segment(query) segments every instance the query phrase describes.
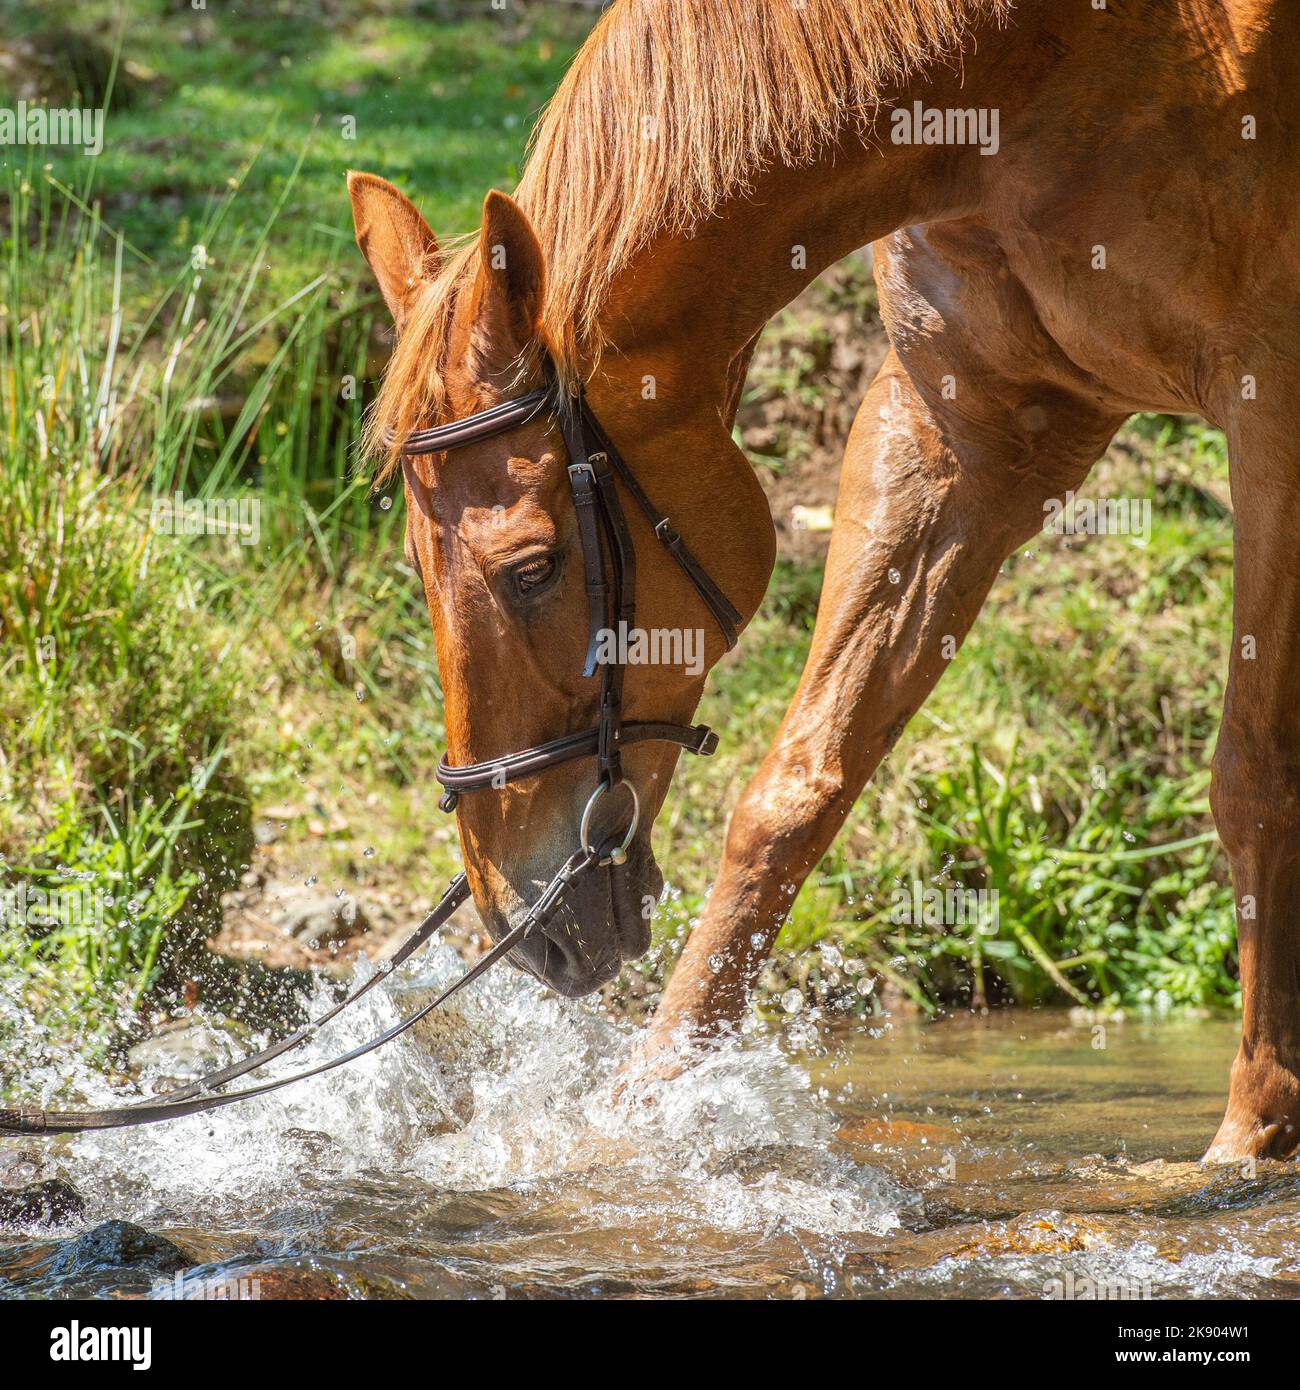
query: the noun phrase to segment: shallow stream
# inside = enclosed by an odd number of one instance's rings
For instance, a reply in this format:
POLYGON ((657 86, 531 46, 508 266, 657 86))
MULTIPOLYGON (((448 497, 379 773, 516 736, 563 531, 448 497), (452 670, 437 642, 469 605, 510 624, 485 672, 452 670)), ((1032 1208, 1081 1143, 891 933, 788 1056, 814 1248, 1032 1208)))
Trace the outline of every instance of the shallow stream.
MULTIPOLYGON (((759 1032, 720 1051, 693 1072, 638 1099, 616 1096, 611 1080, 635 1037, 582 1003, 564 1003, 506 970, 473 988, 460 1008, 384 1051, 279 1095, 171 1124, 60 1141, 0 1140, 0 1185, 64 1178, 87 1199, 84 1213, 57 1226, 0 1231, 0 1297, 173 1296, 179 1291, 276 1297, 750 1296, 755 1297, 1300 1297, 1300 1164, 1261 1164, 1254 1173, 1195 1164, 1219 1118, 1237 1024, 1227 1019, 1108 1023, 1101 1032, 1060 1012, 1012 1012, 929 1025, 908 1019, 838 1026, 800 1018, 781 1035, 759 1032)), ((387 983, 313 1045, 317 1057, 375 1033, 460 965, 442 948, 415 979, 387 983)), ((51 1095, 68 1068, 49 1059, 6 1063, 11 1079, 21 1064, 29 1100, 51 1095)), ((113 1094, 101 1080, 81 1076, 78 1086, 99 1103, 113 1094)))

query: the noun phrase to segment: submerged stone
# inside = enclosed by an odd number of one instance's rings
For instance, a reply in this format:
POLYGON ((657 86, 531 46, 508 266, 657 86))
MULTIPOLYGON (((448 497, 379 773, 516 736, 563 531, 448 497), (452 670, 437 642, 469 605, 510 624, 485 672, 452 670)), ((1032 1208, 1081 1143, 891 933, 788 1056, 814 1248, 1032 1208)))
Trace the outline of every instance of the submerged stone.
POLYGON ((171 1273, 191 1265, 193 1261, 170 1240, 127 1221, 109 1220, 82 1236, 62 1243, 57 1250, 50 1268, 50 1274, 61 1276, 103 1269, 139 1266, 155 1272, 171 1273))
POLYGON ((84 1216, 86 1200, 68 1183, 60 1179, 52 1179, 20 1188, 0 1189, 0 1226, 26 1226, 55 1225, 84 1216))
POLYGON ((227 1065, 242 1054, 241 1037, 233 1027, 221 1027, 199 1020, 185 1020, 182 1024, 164 1029, 130 1048, 127 1054, 128 1065, 136 1076, 149 1072, 159 1081, 188 1081, 205 1072, 227 1065))

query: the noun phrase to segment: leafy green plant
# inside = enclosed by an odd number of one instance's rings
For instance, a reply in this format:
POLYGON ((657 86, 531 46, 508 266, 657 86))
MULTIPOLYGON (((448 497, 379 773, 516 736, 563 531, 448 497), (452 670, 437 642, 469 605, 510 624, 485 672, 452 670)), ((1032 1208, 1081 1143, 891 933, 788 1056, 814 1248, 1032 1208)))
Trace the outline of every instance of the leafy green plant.
POLYGON ((12 902, 18 882, 36 908, 0 921, 0 971, 20 972, 25 981, 24 1002, 35 1017, 56 1029, 77 1031, 87 1038, 101 1038, 114 1026, 133 1027, 134 1016, 163 974, 165 937, 200 880, 200 871, 177 866, 183 837, 204 823, 195 815, 221 758, 218 752, 162 807, 148 799, 115 812, 101 804, 97 818, 88 817, 71 788, 56 813, 53 825, 36 848, 30 864, 7 872, 4 885, 12 902))
POLYGON ((1022 1004, 1065 999, 1078 1003, 1169 1007, 1236 1004, 1231 890, 1223 881, 1213 831, 1179 834, 1187 822, 1204 816, 1204 776, 1147 788, 1131 768, 1122 768, 1101 787, 1079 790, 1065 813, 1048 809, 1038 777, 1017 765, 1015 744, 1001 766, 973 746, 964 765, 920 780, 925 854, 892 865, 876 882, 891 884, 836 935, 886 977, 908 979, 908 991, 932 1007, 946 994, 967 994, 977 1004, 1003 994, 1022 1004), (939 889, 989 893, 994 910, 978 921, 927 923, 900 909, 915 882, 939 889))

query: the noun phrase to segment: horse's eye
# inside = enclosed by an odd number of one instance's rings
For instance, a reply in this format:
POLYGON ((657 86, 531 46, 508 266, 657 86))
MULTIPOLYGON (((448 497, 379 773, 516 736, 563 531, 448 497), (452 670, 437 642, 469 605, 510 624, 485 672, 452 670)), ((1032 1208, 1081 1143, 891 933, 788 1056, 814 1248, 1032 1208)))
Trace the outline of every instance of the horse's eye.
POLYGON ((556 573, 557 565, 554 556, 545 556, 527 562, 517 567, 513 572, 515 586, 520 595, 526 596, 534 593, 546 586, 556 573))

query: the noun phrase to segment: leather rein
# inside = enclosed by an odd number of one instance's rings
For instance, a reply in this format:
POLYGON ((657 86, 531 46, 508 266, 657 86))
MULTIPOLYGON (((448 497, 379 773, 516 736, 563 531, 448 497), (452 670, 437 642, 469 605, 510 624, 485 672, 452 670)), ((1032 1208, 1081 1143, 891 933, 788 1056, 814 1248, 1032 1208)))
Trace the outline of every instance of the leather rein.
POLYGON ((619 496, 619 483, 649 522, 656 538, 679 566, 720 628, 729 650, 735 645, 742 618, 663 514, 658 511, 598 421, 579 382, 565 391, 550 359, 545 361, 547 386, 459 420, 410 434, 401 445, 407 486, 418 495, 423 485, 408 461, 487 441, 547 413, 559 423, 568 455, 567 471, 582 551, 588 610, 588 645, 582 674, 588 678, 601 671, 597 725, 493 760, 456 766, 441 757, 436 776, 444 791, 439 807, 450 813, 463 793, 497 788, 578 759, 595 758, 597 782, 580 820, 579 847, 558 871, 521 922, 437 998, 366 1043, 309 1068, 232 1091, 223 1088, 313 1040, 321 1029, 404 963, 434 935, 471 896, 465 872, 459 873, 421 925, 369 979, 319 1018, 263 1050, 203 1076, 159 1098, 116 1108, 81 1111, 0 1108, 0 1134, 49 1135, 150 1124, 212 1110, 274 1091, 346 1065, 402 1035, 551 921, 578 880, 594 868, 622 864, 640 821, 640 803, 634 785, 622 775, 622 749, 644 742, 672 742, 697 755, 711 756, 718 744, 711 728, 654 721, 624 721, 622 714, 625 662, 599 660, 602 632, 629 633, 635 624, 636 551, 619 496), (601 797, 626 787, 631 811, 626 830, 591 843, 592 818, 601 797))

